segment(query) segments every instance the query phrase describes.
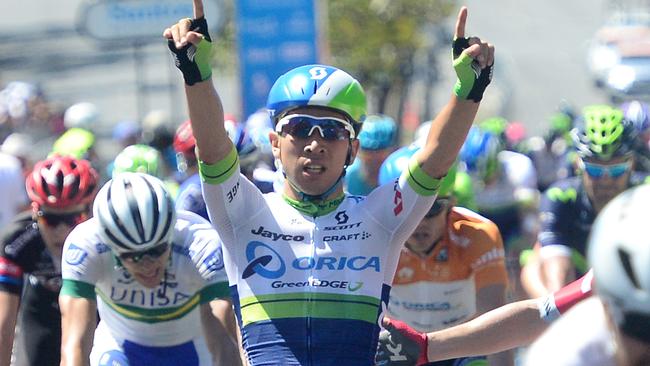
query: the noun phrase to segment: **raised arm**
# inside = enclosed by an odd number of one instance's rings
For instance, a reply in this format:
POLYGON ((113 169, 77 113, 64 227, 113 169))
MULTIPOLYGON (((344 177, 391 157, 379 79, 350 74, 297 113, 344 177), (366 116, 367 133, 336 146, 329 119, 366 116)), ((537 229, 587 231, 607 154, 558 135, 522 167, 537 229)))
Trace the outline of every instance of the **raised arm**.
POLYGON ((194 19, 182 19, 176 24, 165 30, 163 35, 168 41, 168 45, 175 58, 175 64, 182 71, 185 82, 185 90, 190 119, 198 151, 198 156, 204 163, 213 164, 225 158, 232 148, 232 142, 228 137, 224 127, 224 113, 220 98, 213 85, 210 61, 212 44, 204 14, 202 0, 193 0, 194 12, 194 19))
POLYGON ((96 316, 97 307, 96 301, 86 298, 78 298, 65 295, 59 296, 59 303, 61 314, 62 337, 61 352, 61 366, 89 365, 89 358, 93 342, 93 336, 97 321, 96 316))
POLYGON ((465 38, 465 27, 467 16, 467 8, 462 6, 457 19, 453 47, 454 68, 458 78, 451 99, 435 118, 433 122, 425 144, 419 153, 418 158, 423 170, 432 177, 440 177, 445 175, 455 160, 478 110, 479 104, 485 89, 491 80, 494 57, 494 47, 476 37, 465 38))

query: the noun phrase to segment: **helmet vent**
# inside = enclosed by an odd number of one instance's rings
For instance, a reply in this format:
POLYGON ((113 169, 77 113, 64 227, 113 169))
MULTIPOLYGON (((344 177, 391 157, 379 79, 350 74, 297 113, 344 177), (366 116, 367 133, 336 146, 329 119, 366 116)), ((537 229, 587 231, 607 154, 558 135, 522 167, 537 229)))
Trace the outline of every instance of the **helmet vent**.
POLYGON ((638 281, 633 270, 629 254, 625 251, 619 248, 618 251, 619 258, 622 264, 627 276, 634 286, 635 288, 640 289, 640 286, 638 281))
MULTIPOLYGON (((112 183, 107 193, 107 204, 110 215, 112 220, 117 226, 120 233, 126 237, 129 242, 135 242, 134 238, 132 238, 125 226, 122 224, 121 220, 117 214, 117 213, 111 199, 113 186, 112 187, 112 183)), ((120 242, 119 240, 115 240, 116 244, 120 242)), ((111 237, 115 237, 112 234, 111 237)))
POLYGON ((133 219, 136 229, 141 241, 142 242, 146 241, 145 235, 145 231, 140 211, 137 200, 133 191, 133 187, 131 181, 125 181, 125 191, 130 213, 133 219))
POLYGON ((313 94, 316 94, 318 89, 318 83, 319 82, 315 81, 314 82, 313 94))

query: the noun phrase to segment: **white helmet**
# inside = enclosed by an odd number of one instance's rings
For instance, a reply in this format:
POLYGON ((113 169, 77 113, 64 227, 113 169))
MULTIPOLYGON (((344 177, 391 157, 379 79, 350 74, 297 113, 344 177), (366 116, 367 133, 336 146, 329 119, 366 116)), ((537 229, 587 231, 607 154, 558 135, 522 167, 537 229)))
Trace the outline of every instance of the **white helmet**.
POLYGON ((24 158, 29 156, 34 148, 34 140, 30 135, 22 133, 15 132, 7 136, 0 147, 0 151, 13 156, 18 157, 24 158))
POLYGON ((64 116, 64 125, 67 129, 76 128, 74 127, 90 130, 94 129, 92 127, 96 125, 99 119, 99 110, 94 104, 86 102, 81 102, 73 105, 66 109, 64 116))
POLYGON ((608 203, 598 216, 592 228, 588 243, 588 259, 594 271, 596 290, 602 300, 608 304, 615 322, 619 325, 625 334, 650 342, 650 237, 640 234, 650 218, 650 185, 645 184, 625 191, 608 203))
POLYGON ((173 236, 176 215, 173 201, 163 182, 158 178, 142 173, 125 172, 116 176, 102 187, 95 198, 93 210, 94 216, 98 218, 101 226, 100 234, 103 240, 118 254, 145 251, 165 242, 170 243, 173 236))

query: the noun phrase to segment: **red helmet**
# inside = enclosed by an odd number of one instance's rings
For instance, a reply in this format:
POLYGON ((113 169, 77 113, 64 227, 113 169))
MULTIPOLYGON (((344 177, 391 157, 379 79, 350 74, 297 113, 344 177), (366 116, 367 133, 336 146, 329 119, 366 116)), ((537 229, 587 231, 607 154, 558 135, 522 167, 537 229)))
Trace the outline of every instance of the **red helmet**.
POLYGON ((190 122, 190 120, 185 120, 177 129, 174 137, 173 146, 174 150, 178 153, 183 154, 186 158, 195 156, 194 149, 195 149, 196 141, 193 134, 190 122))
POLYGON ((93 199, 98 187, 99 176, 87 160, 79 159, 68 156, 60 156, 56 155, 36 164, 26 180, 26 189, 30 199, 36 204, 56 208, 65 208, 75 205, 88 203, 93 199))

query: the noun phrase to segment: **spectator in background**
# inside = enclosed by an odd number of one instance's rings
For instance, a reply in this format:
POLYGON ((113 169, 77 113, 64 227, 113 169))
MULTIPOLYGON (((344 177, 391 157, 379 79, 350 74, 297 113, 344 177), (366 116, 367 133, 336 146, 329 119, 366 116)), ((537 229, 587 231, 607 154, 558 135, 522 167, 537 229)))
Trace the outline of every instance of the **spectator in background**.
POLYGON ((395 150, 397 131, 397 126, 395 122, 391 117, 384 115, 369 115, 364 123, 359 135, 360 147, 357 157, 353 163, 347 168, 345 179, 345 184, 349 193, 355 195, 366 195, 379 185, 378 183, 379 169, 386 158, 395 150))

